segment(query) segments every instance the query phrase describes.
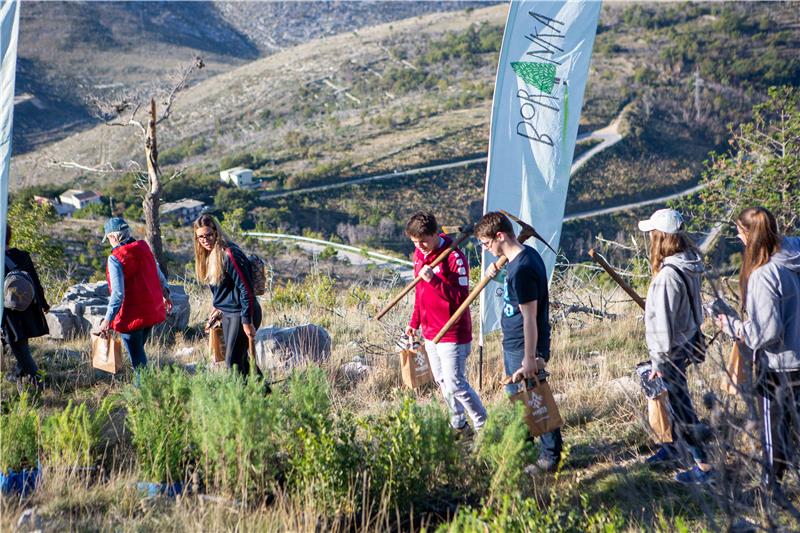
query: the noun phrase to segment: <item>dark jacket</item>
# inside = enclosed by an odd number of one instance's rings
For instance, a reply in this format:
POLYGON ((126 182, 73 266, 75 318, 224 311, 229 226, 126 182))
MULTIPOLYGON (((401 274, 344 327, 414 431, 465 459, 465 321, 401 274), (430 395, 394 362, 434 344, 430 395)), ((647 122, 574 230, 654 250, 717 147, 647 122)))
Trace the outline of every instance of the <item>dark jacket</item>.
POLYGON ((14 248, 9 248, 5 253, 16 265, 19 269, 27 272, 32 278, 36 295, 35 299, 25 311, 13 311, 5 308, 3 312, 2 329, 4 339, 8 342, 17 342, 31 338, 46 335, 49 331, 43 310, 49 310, 49 306, 45 298, 44 291, 30 256, 27 252, 14 248))
POLYGON ((225 313, 239 313, 243 324, 251 324, 254 320, 255 307, 259 305, 252 289, 252 278, 250 262, 240 248, 233 243, 229 243, 229 248, 225 251, 224 262, 225 271, 222 280, 219 285, 210 285, 213 298, 213 307, 225 313), (235 265, 231 260, 231 254, 235 260, 235 265))

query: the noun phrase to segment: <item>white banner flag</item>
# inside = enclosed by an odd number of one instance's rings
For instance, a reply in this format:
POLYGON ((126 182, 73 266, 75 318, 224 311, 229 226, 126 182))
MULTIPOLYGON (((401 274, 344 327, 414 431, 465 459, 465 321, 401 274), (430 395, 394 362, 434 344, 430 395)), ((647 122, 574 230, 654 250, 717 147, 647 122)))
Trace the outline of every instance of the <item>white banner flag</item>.
MULTIPOLYGON (((5 250, 5 239, 8 209, 8 187, 11 150, 15 79, 19 17, 19 3, 15 0, 3 0, 0 4, 0 246, 5 250)), ((0 265, 0 271, 3 275, 0 279, 4 279, 4 261, 0 265)), ((0 308, 0 319, 2 316, 2 308, 0 308)))
MULTIPOLYGON (((601 5, 599 1, 540 1, 524 0, 511 2, 500 55, 492 110, 488 165, 485 191, 484 212, 505 210, 532 225, 553 248, 558 250, 565 203, 584 92, 601 5)), ((503 297, 502 284, 492 281, 481 294, 481 336, 499 328, 503 297)), ((539 250, 551 278, 556 256, 539 241, 526 243, 539 250)), ((483 272, 495 258, 484 250, 482 260, 483 272)))

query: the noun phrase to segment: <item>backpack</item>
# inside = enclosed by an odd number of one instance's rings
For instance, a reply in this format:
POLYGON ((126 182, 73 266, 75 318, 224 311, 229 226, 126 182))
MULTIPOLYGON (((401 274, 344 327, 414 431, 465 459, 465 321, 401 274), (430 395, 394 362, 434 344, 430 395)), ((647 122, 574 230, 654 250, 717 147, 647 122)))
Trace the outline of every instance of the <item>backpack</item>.
POLYGON ((260 296, 266 294, 267 284, 267 274, 266 270, 267 268, 265 263, 257 254, 252 254, 248 256, 249 263, 250 261, 253 290, 256 295, 260 296))
MULTIPOLYGON (((245 257, 250 265, 252 286, 253 295, 260 296, 266 293, 267 280, 266 265, 262 259, 256 253, 245 257)), ((227 251, 229 256, 240 276, 244 279, 243 275, 229 247, 227 251)))
POLYGON ((700 328, 702 321, 702 315, 699 320, 694 314, 694 309, 693 300, 691 292, 691 286, 681 269, 674 265, 670 264, 664 264, 663 267, 669 267, 677 273, 686 287, 687 291, 687 297, 689 301, 690 309, 697 324, 698 330, 689 342, 690 346, 689 361, 695 364, 699 364, 705 361, 708 342, 705 335, 700 328))
POLYGON ((4 307, 13 311, 25 311, 33 302, 35 298, 35 290, 33 281, 29 273, 18 268, 16 264, 6 255, 6 274, 4 280, 4 307))

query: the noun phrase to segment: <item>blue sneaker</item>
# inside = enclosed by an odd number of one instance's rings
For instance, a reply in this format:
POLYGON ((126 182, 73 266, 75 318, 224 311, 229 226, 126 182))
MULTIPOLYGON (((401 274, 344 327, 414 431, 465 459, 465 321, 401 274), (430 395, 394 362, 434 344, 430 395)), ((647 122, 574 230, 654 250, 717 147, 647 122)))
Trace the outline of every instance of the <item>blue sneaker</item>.
POLYGON ((695 484, 704 485, 710 483, 713 477, 714 471, 712 470, 706 472, 702 470, 696 465, 689 470, 678 473, 675 477, 676 481, 683 484, 695 484))
POLYGON ((655 454, 652 455, 645 460, 646 464, 655 466, 656 465, 661 465, 674 462, 678 460, 678 456, 672 447, 662 445, 655 454))

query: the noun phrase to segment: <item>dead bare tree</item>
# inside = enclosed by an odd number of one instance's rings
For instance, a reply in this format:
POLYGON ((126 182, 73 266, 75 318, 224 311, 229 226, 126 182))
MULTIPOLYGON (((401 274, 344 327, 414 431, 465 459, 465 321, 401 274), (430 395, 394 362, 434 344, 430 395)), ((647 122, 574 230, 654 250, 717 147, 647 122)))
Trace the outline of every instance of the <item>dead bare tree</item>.
MULTIPOLYGON (((140 173, 140 184, 144 191, 142 204, 146 229, 145 237, 166 276, 166 262, 163 250, 159 212, 163 179, 158 160, 157 126, 169 118, 177 95, 187 87, 188 81, 193 74, 205 66, 202 57, 195 57, 191 62, 183 66, 161 84, 132 92, 126 91, 118 92, 106 97, 92 96, 88 100, 95 110, 95 116, 111 127, 130 127, 138 130, 142 139, 146 164, 146 173, 140 173), (143 108, 147 109, 146 119, 138 118, 138 114, 143 108), (157 101, 161 103, 163 110, 159 116, 157 108, 157 101)), ((53 164, 66 168, 78 168, 85 171, 105 173, 114 172, 128 172, 133 168, 139 169, 139 164, 131 162, 126 170, 116 168, 108 164, 96 167, 92 167, 73 162, 52 161, 53 164)))

